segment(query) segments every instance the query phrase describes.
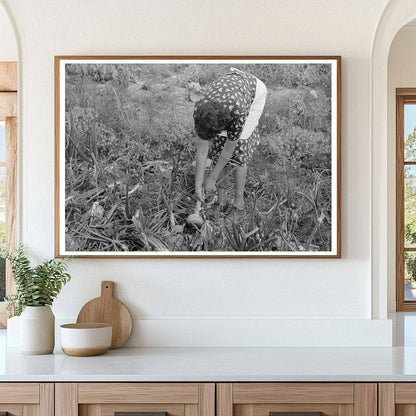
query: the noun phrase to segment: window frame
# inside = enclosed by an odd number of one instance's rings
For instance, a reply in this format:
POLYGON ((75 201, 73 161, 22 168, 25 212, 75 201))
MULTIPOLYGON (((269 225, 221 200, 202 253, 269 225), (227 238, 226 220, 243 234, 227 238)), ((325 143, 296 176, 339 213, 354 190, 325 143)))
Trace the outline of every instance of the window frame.
POLYGON ((416 161, 404 161, 404 145, 405 141, 404 134, 404 109, 406 104, 416 104, 416 88, 397 88, 396 91, 396 310, 399 312, 412 311, 416 311, 416 301, 406 301, 404 292, 405 252, 412 252, 416 254, 416 248, 406 248, 404 242, 405 208, 404 191, 405 193, 404 174, 405 166, 416 166, 416 161))
MULTIPOLYGON (((17 226, 18 222, 17 213, 17 146, 18 136, 17 131, 18 127, 17 122, 17 62, 0 62, 0 120, 5 121, 6 139, 6 221, 6 248, 10 250, 16 247, 17 243, 17 226)), ((9 262, 6 262, 6 295, 14 292, 15 287, 9 262)), ((8 315, 5 311, 6 301, 0 302, 0 328, 5 328, 6 326, 8 315)))

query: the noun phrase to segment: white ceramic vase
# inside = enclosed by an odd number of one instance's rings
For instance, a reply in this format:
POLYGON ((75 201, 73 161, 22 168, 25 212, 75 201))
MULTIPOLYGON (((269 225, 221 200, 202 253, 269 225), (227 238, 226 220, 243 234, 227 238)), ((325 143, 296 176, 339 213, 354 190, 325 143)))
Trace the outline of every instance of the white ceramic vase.
POLYGON ((50 306, 26 306, 21 315, 19 321, 19 351, 23 354, 48 354, 53 352, 55 339, 54 328, 55 330, 55 318, 50 306))

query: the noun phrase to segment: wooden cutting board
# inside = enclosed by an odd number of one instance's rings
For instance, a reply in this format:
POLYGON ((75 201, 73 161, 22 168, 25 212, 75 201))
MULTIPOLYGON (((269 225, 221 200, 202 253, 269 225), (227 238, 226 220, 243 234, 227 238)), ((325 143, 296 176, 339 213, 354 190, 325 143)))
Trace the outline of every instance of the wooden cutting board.
POLYGON ((112 325, 112 339, 111 350, 121 346, 127 341, 131 334, 132 330, 132 317, 127 307, 120 301, 114 298, 113 294, 115 283, 111 281, 103 281, 101 284, 101 296, 92 300, 85 304, 79 313, 77 319, 77 323, 107 323, 112 325))

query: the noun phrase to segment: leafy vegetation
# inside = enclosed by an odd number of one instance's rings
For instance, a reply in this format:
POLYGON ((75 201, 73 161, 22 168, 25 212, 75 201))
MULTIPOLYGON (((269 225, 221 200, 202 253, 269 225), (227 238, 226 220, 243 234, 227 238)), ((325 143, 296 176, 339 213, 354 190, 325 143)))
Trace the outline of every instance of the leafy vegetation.
POLYGON ((16 315, 20 315, 26 306, 40 306, 51 305, 61 290, 63 285, 67 283, 71 278, 67 270, 67 263, 65 258, 64 260, 54 259, 45 261, 35 267, 32 267, 23 247, 19 246, 15 251, 9 252, 3 249, 0 254, 1 258, 9 260, 16 285, 16 293, 5 297, 9 310, 13 309, 16 315))
MULTIPOLYGON (((188 224, 185 219, 195 209, 194 188, 194 171, 195 137, 192 114, 195 102, 199 99, 206 85, 227 72, 231 66, 222 64, 198 65, 185 63, 172 65, 136 64, 66 64, 65 127, 65 202, 66 250, 72 251, 326 251, 331 249, 331 76, 329 64, 260 65, 236 65, 239 69, 248 71, 264 81, 268 89, 268 99, 259 125, 262 140, 250 164, 245 194, 246 208, 242 216, 225 213, 214 204, 204 204, 200 213, 204 219, 201 226, 188 224)), ((229 176, 223 184, 227 189, 227 198, 231 203, 233 182, 229 176)))

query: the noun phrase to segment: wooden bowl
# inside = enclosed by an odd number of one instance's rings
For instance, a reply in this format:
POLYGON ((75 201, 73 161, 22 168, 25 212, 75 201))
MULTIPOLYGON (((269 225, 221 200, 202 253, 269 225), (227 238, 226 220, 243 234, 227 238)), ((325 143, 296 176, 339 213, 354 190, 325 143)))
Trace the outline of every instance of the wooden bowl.
POLYGON ((102 323, 75 323, 71 324, 61 325, 60 330, 61 347, 64 353, 71 356, 89 356, 100 355, 106 352, 111 347, 112 335, 112 327, 110 324, 102 323))

